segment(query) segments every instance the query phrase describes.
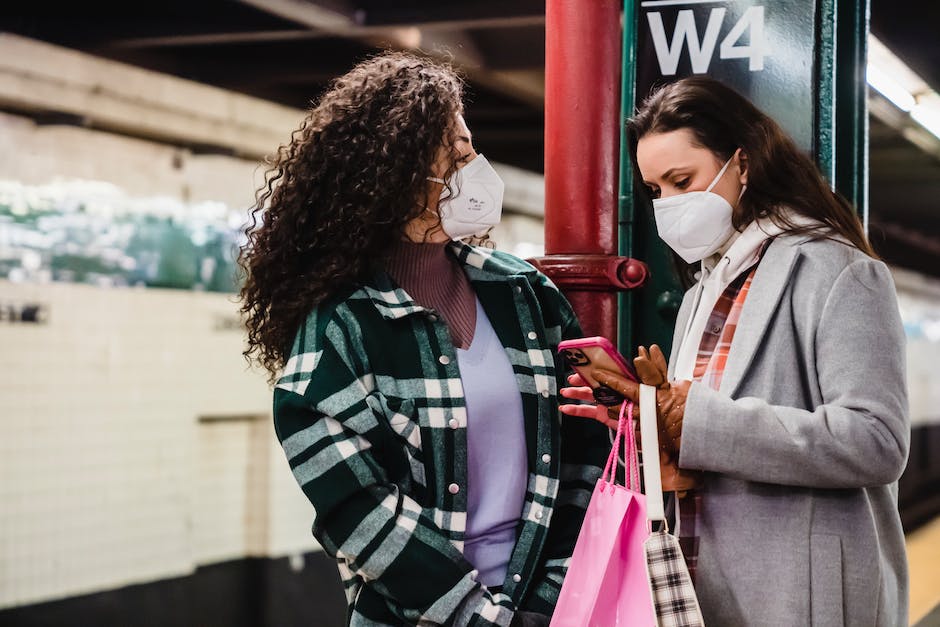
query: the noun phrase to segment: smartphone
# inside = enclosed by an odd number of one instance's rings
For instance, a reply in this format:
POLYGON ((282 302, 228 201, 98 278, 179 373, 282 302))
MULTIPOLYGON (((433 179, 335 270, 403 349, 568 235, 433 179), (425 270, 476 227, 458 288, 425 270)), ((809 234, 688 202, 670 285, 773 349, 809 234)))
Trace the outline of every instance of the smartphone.
POLYGON ((603 337, 591 337, 571 340, 564 340, 559 345, 558 350, 564 357, 566 361, 585 381, 592 388, 594 396, 598 403, 609 406, 616 406, 622 403, 624 398, 620 393, 596 381, 592 375, 594 369, 602 369, 616 372, 633 381, 639 381, 635 370, 617 350, 609 340, 603 337))

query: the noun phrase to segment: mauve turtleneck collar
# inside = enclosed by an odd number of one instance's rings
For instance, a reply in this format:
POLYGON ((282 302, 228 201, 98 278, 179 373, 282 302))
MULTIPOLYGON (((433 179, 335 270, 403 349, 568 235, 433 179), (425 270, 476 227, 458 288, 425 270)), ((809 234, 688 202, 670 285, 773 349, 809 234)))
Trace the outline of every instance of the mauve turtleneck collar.
POLYGON ((457 260, 447 250, 449 242, 439 243, 417 243, 409 241, 397 241, 393 246, 386 263, 386 269, 390 276, 421 306, 433 309, 443 316, 448 325, 455 347, 467 349, 472 341, 476 320, 476 297, 468 278, 457 260))

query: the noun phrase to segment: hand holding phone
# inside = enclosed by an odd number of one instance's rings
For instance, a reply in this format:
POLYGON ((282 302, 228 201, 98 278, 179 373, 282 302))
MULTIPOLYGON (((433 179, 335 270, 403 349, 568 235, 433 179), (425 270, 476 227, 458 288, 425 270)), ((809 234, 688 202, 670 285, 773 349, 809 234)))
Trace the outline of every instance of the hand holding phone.
POLYGON ((639 380, 632 366, 623 358, 610 341, 603 337, 589 337, 579 339, 562 341, 559 345, 558 349, 568 363, 581 377, 592 390, 594 397, 598 403, 610 407, 619 406, 625 399, 623 395, 608 386, 602 384, 594 378, 593 373, 597 368, 618 373, 634 382, 639 380))
MULTIPOLYGON (((597 420, 611 429, 617 430, 615 412, 606 409, 619 406, 624 400, 623 395, 598 381, 592 373, 599 369, 615 372, 635 382, 640 382, 637 373, 605 338, 594 337, 565 341, 559 343, 559 350, 571 366, 592 390, 594 398, 600 404, 597 408, 581 405, 562 405, 561 411, 570 415, 597 420)), ((701 486, 702 476, 701 472, 680 469, 678 465, 678 454, 664 448, 659 451, 659 459, 663 490, 669 492, 678 492, 681 497, 688 490, 701 486)), ((636 365, 642 369, 645 383, 660 387, 667 379, 665 358, 657 346, 650 351, 640 347, 636 365)), ((577 388, 567 388, 575 393, 561 393, 567 398, 589 401, 577 388)), ((669 439, 669 435, 660 422, 660 439, 665 442, 669 439)))

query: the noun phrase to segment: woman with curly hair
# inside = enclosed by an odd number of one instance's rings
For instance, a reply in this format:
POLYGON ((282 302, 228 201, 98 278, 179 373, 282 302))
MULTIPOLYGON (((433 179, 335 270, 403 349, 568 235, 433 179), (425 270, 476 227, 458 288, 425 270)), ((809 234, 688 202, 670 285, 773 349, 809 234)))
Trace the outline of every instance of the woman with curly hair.
POLYGON ((503 187, 498 175, 475 148, 462 114, 462 83, 449 67, 404 53, 386 53, 364 62, 333 82, 278 157, 259 196, 240 261, 247 275, 241 295, 250 343, 246 353, 268 369, 273 383, 276 432, 299 484, 317 511, 312 533, 338 564, 348 598, 350 625, 548 625, 592 488, 609 444, 602 425, 559 417, 556 393, 564 373, 555 360, 558 342, 581 334, 572 310, 553 284, 528 264, 509 255, 460 241, 484 233, 499 220, 503 187))

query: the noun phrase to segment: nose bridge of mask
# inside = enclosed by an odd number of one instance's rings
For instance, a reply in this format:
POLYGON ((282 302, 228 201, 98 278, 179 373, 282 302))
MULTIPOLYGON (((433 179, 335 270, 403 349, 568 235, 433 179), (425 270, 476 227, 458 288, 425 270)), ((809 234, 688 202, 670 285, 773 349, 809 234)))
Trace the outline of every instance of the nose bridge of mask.
MULTIPOLYGON (((478 155, 463 167, 455 171, 450 181, 450 186, 453 188, 452 193, 455 198, 461 196, 464 192, 464 188, 470 186, 470 191, 477 189, 480 184, 487 186, 491 183, 490 178, 492 177, 499 178, 495 171, 483 155, 478 155)), ((442 190, 442 197, 446 192, 446 190, 442 190)))
MULTIPOLYGON (((463 167, 454 171, 450 178, 450 187, 454 189, 449 193, 446 187, 441 192, 442 199, 450 195, 456 194, 460 187, 462 182, 474 176, 476 172, 484 167, 488 164, 487 160, 482 155, 478 155, 463 167)), ((449 182, 444 179, 439 177, 427 176, 426 179, 446 186, 449 182)))
POLYGON ((485 169, 488 164, 486 158, 479 154, 461 168, 457 169, 454 174, 453 181, 458 188, 462 184, 474 178, 480 172, 485 169))
POLYGON ((705 191, 710 192, 718 183, 730 164, 737 152, 737 150, 725 163, 719 171, 716 176, 710 184, 705 191))

